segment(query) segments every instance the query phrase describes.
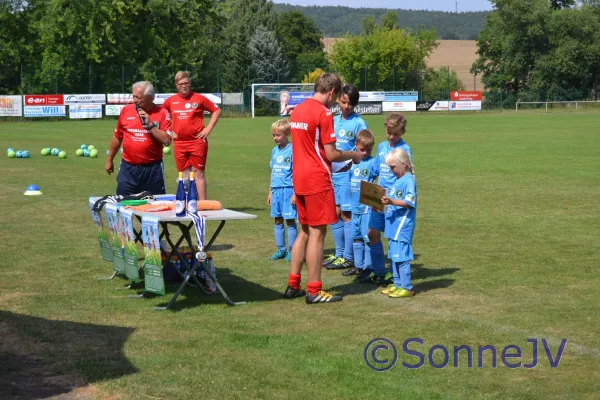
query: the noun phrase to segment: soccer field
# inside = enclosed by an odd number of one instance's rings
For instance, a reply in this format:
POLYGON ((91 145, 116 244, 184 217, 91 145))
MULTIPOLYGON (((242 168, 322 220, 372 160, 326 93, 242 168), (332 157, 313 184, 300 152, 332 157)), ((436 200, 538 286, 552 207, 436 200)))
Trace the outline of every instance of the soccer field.
MULTIPOLYGON (((163 297, 135 300, 126 298, 136 290, 117 291, 126 280, 99 281, 95 278, 110 275, 113 265, 102 261, 87 203, 88 197, 115 193, 116 179, 104 173, 104 156, 116 121, 0 123, 0 142, 7 148, 30 150, 31 159, 9 159, 2 153, 0 189, 0 397, 8 399, 60 395, 122 399, 326 399, 406 398, 411 399, 595 399, 600 391, 600 217, 600 114, 505 114, 409 115, 405 140, 412 148, 419 193, 412 274, 416 295, 409 299, 390 299, 370 285, 357 285, 337 271, 323 271, 323 289, 346 296, 342 303, 308 306, 303 299, 283 300, 280 296, 287 283, 288 263, 268 260, 275 249, 272 222, 266 203, 269 185, 272 118, 222 119, 211 135, 207 174, 209 198, 220 200, 224 207, 258 215, 257 220, 228 222, 212 252, 221 283, 234 301, 246 300, 249 304, 230 308, 219 296, 203 296, 186 289, 172 311, 154 312, 151 307, 166 303, 163 297), (384 372, 375 372, 367 363, 383 369, 394 357, 391 347, 365 351, 365 346, 375 338, 386 338, 398 348, 396 365, 384 372), (94 144, 99 150, 98 160, 74 156, 81 143, 94 144), (44 147, 57 147, 68 152, 68 159, 39 155, 44 147), (29 183, 38 184, 43 196, 22 196, 29 183), (455 357, 455 346, 472 348, 472 368, 466 348, 455 357), (480 358, 480 346, 495 347, 484 351, 480 358)), ((378 142, 384 141, 383 116, 365 117, 378 142)), ((171 154, 166 157, 167 191, 174 193, 177 174, 171 154)), ((325 248, 334 246, 329 232, 325 248)))

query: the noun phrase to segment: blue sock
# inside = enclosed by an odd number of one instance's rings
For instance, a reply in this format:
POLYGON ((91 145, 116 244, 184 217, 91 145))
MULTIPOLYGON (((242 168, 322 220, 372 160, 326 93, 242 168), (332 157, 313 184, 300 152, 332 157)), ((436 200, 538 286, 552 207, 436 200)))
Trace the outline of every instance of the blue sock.
POLYGON ((343 222, 344 238, 344 251, 343 258, 348 261, 353 261, 354 259, 353 247, 352 228, 352 221, 343 222))
POLYGON ((379 243, 369 245, 373 272, 378 275, 384 276, 386 272, 383 245, 381 241, 377 242, 379 243))
POLYGON ((289 225, 287 226, 288 244, 289 251, 291 252, 293 246, 297 236, 297 226, 298 225, 294 224, 293 225, 289 225))
POLYGON ((338 219, 336 223, 330 225, 335 244, 335 256, 339 258, 343 256, 344 250, 344 226, 342 220, 338 219))
POLYGON ((413 287, 411 280, 411 269, 409 260, 402 262, 397 262, 393 263, 394 285, 397 287, 401 287, 407 290, 412 291, 413 287))
POLYGON ((365 245, 363 241, 361 240, 362 241, 357 241, 353 242, 354 262, 355 267, 361 269, 365 269, 364 261, 365 249, 365 245))
POLYGON ((371 252, 370 247, 368 244, 364 246, 364 269, 372 269, 371 252))
POLYGON ((278 249, 281 250, 286 251, 284 225, 282 224, 275 224, 274 226, 274 230, 275 242, 278 249))

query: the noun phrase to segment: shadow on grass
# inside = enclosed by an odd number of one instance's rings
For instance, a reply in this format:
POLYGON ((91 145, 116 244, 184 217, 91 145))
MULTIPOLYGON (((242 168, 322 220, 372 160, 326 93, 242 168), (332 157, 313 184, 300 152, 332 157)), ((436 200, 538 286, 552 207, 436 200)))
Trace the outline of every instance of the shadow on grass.
POLYGON ((82 387, 94 382, 109 380, 138 372, 123 353, 123 346, 135 328, 88 324, 65 321, 56 321, 4 311, 0 311, 0 391, 1 397, 5 399, 20 399, 43 398, 54 396, 62 396, 78 387, 82 387))
MULTIPOLYGON (((216 272, 219 283, 232 301, 237 302, 245 301, 248 302, 256 302, 282 300, 282 292, 276 291, 245 279, 235 275, 230 269, 217 267, 216 272)), ((200 307, 207 304, 219 304, 228 305, 227 301, 223 298, 219 292, 208 295, 202 293, 198 288, 191 286, 187 286, 170 310, 177 311, 192 307, 200 307)), ((165 301, 157 306, 166 306, 171 298, 178 288, 180 283, 169 282, 166 291, 165 301)))
POLYGON ((211 252, 225 251, 233 249, 235 246, 231 244, 214 244, 216 245, 212 245, 208 251, 211 252))

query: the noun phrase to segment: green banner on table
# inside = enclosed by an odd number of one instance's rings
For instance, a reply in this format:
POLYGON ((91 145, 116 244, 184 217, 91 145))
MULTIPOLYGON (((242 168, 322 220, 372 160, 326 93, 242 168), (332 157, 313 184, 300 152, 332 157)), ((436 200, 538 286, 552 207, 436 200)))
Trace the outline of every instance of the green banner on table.
POLYGON ((118 215, 119 205, 115 203, 105 204, 105 211, 109 233, 109 240, 110 240, 113 257, 114 270, 120 274, 125 274, 125 264, 123 252, 123 247, 121 237, 120 221, 118 215))
POLYGON ((145 247, 144 277, 145 285, 145 291, 162 295, 165 295, 165 286, 162 268, 162 262, 160 249, 159 228, 159 218, 154 216, 142 216, 142 237, 145 247))
POLYGON ((121 208, 119 213, 121 225, 121 230, 124 240, 124 257, 125 275, 131 280, 136 283, 140 282, 138 262, 138 249, 134 239, 135 238, 133 228, 133 211, 125 208, 121 208))
POLYGON ((99 242, 101 253, 103 260, 111 262, 113 261, 113 253, 111 245, 109 241, 109 236, 108 229, 104 226, 100 212, 94 211, 93 206, 98 198, 93 197, 89 197, 89 206, 92 218, 94 222, 97 227, 97 235, 99 242))

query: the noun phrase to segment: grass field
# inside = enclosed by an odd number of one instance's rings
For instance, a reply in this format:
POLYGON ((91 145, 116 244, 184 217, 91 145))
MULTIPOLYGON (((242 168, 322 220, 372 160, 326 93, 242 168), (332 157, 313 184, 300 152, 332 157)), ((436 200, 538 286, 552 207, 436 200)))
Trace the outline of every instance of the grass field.
MULTIPOLYGON (((73 151, 82 143, 95 144, 103 155, 116 121, 0 123, 0 141, 4 148, 29 149, 34 156, 29 160, 1 158, 0 203, 0 398, 34 398, 60 395, 66 398, 157 399, 276 399, 301 398, 354 399, 379 398, 440 399, 596 399, 600 390, 600 273, 600 200, 599 114, 505 114, 409 115, 406 141, 412 146, 419 189, 413 280, 418 295, 410 299, 389 299, 370 286, 357 285, 333 271, 324 271, 324 288, 346 296, 342 303, 308 306, 303 300, 285 301, 279 297, 286 284, 288 263, 267 260, 274 249, 272 222, 266 204, 269 183, 270 125, 274 119, 222 119, 211 137, 208 176, 210 198, 221 200, 225 207, 259 215, 257 220, 228 222, 213 253, 222 284, 235 301, 248 300, 248 305, 229 307, 220 299, 185 290, 174 311, 154 312, 151 307, 165 303, 165 298, 127 299, 131 291, 116 291, 127 282, 121 279, 101 283, 95 278, 111 274, 111 265, 102 261, 87 204, 88 196, 114 193, 116 179, 103 173, 103 159, 76 158, 73 151), (366 344, 376 338, 389 338, 399 350, 396 366, 378 374, 367 366, 363 357, 366 344), (502 364, 501 353, 505 345, 521 346, 523 365, 533 362, 532 338, 538 339, 538 367, 509 369, 502 364), (440 369, 432 367, 427 353, 434 344, 449 348, 449 366, 440 369), (420 338, 424 344, 413 343, 409 348, 425 354, 424 366, 412 370, 402 363, 417 364, 418 358, 403 351, 402 344, 407 338, 420 338), (455 369, 453 347, 463 345, 473 347, 473 368, 468 368, 465 351, 455 369), (41 147, 56 147, 70 151, 67 160, 38 156, 41 147), (558 368, 550 367, 541 339, 555 358, 563 338, 568 340, 558 368), (498 349, 496 369, 489 350, 478 367, 477 347, 491 344, 498 349), (35 197, 22 196, 29 182, 38 184, 44 195, 35 197)), ((379 143, 383 138, 383 116, 366 117, 379 143)), ((172 158, 167 156, 168 191, 175 192, 176 173, 172 158)), ((444 352, 437 346, 432 362, 443 365, 444 352)), ((378 359, 391 357, 380 349, 378 359)))

